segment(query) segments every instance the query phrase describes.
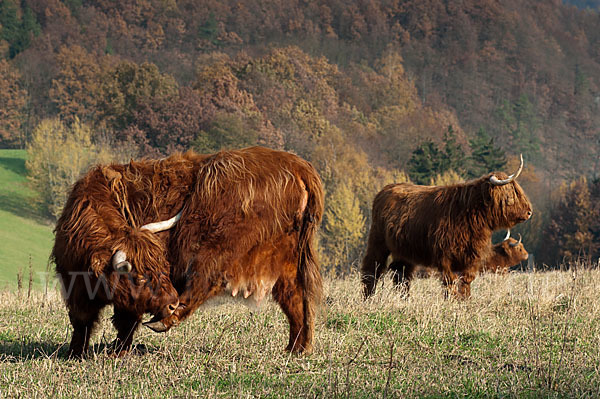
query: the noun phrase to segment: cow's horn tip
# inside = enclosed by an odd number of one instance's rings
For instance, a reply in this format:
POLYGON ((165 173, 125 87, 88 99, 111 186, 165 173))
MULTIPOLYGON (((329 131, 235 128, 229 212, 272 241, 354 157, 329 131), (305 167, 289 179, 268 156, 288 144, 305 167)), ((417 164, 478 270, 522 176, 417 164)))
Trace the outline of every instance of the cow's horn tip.
POLYGON ((169 328, 161 321, 150 321, 143 323, 143 325, 158 333, 162 332, 166 332, 169 328))

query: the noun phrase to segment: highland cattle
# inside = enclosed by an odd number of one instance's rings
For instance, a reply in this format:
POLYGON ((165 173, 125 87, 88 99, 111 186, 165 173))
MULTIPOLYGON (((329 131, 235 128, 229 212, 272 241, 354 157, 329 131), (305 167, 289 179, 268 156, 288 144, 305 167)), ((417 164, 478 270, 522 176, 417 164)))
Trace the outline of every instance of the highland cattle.
POLYGON ((52 256, 64 288, 64 295, 74 332, 69 351, 71 355, 80 356, 87 350, 90 335, 101 309, 108 304, 114 304, 113 323, 117 330, 117 348, 122 355, 130 348, 133 335, 144 313, 151 313, 155 318, 144 324, 156 331, 165 331, 191 315, 205 300, 222 294, 253 299, 258 303, 271 293, 287 317, 291 328, 287 349, 294 352, 311 352, 314 331, 314 313, 322 291, 322 282, 313 242, 313 238, 323 213, 323 193, 320 178, 310 163, 290 153, 257 147, 234 151, 226 151, 204 156, 188 152, 157 161, 132 162, 126 165, 99 166, 92 170, 75 185, 55 229, 56 238, 52 256))
POLYGON ((482 268, 483 262, 490 257, 492 232, 501 229, 508 229, 530 218, 532 214, 531 203, 516 180, 523 168, 523 157, 517 172, 509 176, 502 173, 490 173, 472 181, 445 186, 424 186, 405 183, 386 185, 376 196, 373 203, 371 224, 366 252, 361 269, 361 276, 364 297, 368 297, 374 293, 377 281, 387 270, 387 261, 389 254, 401 280, 397 282, 408 292, 415 267, 421 265, 435 269, 441 274, 446 293, 461 298, 468 298, 470 294, 470 284, 482 268))

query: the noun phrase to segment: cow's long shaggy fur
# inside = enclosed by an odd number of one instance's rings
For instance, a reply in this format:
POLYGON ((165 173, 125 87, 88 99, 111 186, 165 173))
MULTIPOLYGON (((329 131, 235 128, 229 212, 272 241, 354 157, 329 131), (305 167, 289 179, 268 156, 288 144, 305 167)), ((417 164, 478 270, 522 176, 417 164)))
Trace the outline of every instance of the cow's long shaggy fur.
POLYGON ((70 354, 78 356, 86 351, 89 337, 101 309, 108 304, 115 304, 115 325, 118 330, 118 337, 130 337, 144 312, 166 316, 168 305, 177 303, 177 294, 168 278, 169 266, 166 260, 165 243, 158 236, 139 229, 143 224, 170 216, 182 208, 194 184, 200 157, 191 154, 173 156, 165 160, 132 162, 122 165, 115 164, 95 167, 75 184, 55 228, 55 243, 51 256, 64 287, 65 300, 74 329, 70 350, 70 354), (116 250, 123 250, 128 256, 133 269, 129 276, 118 275, 112 268, 111 259, 116 250), (119 322, 120 318, 136 320, 134 323, 119 322))
MULTIPOLYGON (((507 229, 527 219, 531 213, 531 204, 520 186, 514 181, 503 186, 494 186, 489 181, 491 174, 468 182, 446 186, 422 186, 404 183, 388 185, 381 190, 374 199, 371 226, 366 254, 361 268, 364 295, 368 297, 374 292, 377 280, 387 269, 387 259, 390 253, 396 265, 402 265, 403 284, 407 290, 414 268, 418 265, 429 266, 439 271, 446 287, 460 297, 468 297, 470 293, 470 284, 477 274, 483 261, 490 256, 490 245, 492 232, 499 229, 507 229)), ((495 173, 502 180, 506 175, 502 173, 495 173)))
POLYGON ((208 156, 188 152, 157 161, 146 160, 120 165, 97 166, 76 183, 55 229, 56 239, 52 255, 65 289, 65 298, 74 332, 69 353, 80 356, 87 348, 90 334, 102 307, 112 303, 116 307, 113 322, 118 331, 117 344, 126 351, 144 312, 151 312, 161 319, 175 323, 186 317, 205 300, 224 291, 227 286, 245 296, 253 295, 258 301, 271 292, 290 320, 290 351, 311 350, 315 307, 321 296, 322 284, 312 240, 323 211, 323 196, 320 179, 309 163, 292 154, 261 148, 250 148, 245 150, 222 152, 208 156), (155 234, 139 229, 146 224, 170 218, 182 210, 182 218, 175 230, 155 234), (110 263, 116 250, 123 251, 134 268, 127 277, 114 272, 110 263), (178 297, 170 281, 175 281, 183 303, 174 318, 166 319, 167 309, 178 297), (103 288, 91 292, 88 286, 103 288))
POLYGON ((254 297, 258 302, 270 290, 290 320, 290 342, 287 349, 295 351, 311 351, 314 325, 314 307, 321 297, 322 282, 312 240, 323 213, 323 194, 320 178, 312 166, 303 159, 285 152, 255 147, 237 151, 222 151, 205 159, 198 171, 195 193, 183 208, 181 220, 174 231, 171 246, 173 269, 172 277, 180 294, 181 307, 170 319, 164 321, 167 327, 184 319, 208 298, 224 293, 254 297))

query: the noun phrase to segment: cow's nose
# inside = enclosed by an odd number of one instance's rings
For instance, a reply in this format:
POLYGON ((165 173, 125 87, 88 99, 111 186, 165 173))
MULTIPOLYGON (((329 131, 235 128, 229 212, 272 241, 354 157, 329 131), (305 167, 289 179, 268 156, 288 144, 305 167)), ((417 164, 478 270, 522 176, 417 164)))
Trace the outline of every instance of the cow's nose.
POLYGON ((178 303, 168 305, 168 308, 170 312, 174 312, 177 308, 179 304, 179 302, 176 302, 178 303))
POLYGON ((527 217, 530 218, 532 216, 532 212, 530 209, 527 213, 527 217))

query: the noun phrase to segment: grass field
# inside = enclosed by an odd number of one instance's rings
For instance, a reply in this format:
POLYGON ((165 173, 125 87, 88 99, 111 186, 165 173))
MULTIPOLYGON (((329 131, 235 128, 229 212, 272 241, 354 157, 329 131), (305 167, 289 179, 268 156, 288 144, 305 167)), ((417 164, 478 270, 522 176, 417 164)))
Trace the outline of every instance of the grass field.
POLYGON ((359 277, 326 281, 326 297, 317 318, 315 351, 312 355, 297 357, 284 352, 288 326, 283 314, 271 300, 258 311, 252 311, 240 304, 226 304, 199 310, 193 317, 167 333, 160 335, 145 329, 139 330, 135 340, 139 352, 120 359, 109 357, 103 347, 115 337, 108 308, 93 338, 94 347, 91 356, 83 361, 65 360, 63 356, 69 343, 71 330, 60 296, 52 289, 48 295, 38 291, 28 300, 26 293, 0 292, 0 395, 11 397, 294 397, 346 398, 397 397, 454 398, 465 397, 568 398, 600 397, 600 270, 542 272, 480 277, 473 283, 473 297, 467 301, 444 300, 439 282, 432 278, 415 282, 409 300, 402 300, 388 282, 371 300, 364 302, 359 296, 359 277))
POLYGON ((34 192, 27 187, 25 160, 26 154, 24 150, 0 150, 0 287, 17 287, 17 274, 21 269, 23 273, 23 284, 27 286, 29 275, 29 264, 31 263, 36 288, 40 287, 42 279, 40 273, 45 271, 53 240, 52 227, 48 222, 39 218, 38 213, 33 204, 34 192))
POLYGON ((0 150, 0 397, 320 397, 324 398, 421 397, 429 398, 490 397, 527 398, 600 397, 600 271, 597 267, 578 270, 483 276, 475 280, 470 301, 443 300, 441 284, 433 278, 415 281, 409 300, 402 300, 388 282, 369 302, 361 300, 358 276, 326 281, 326 296, 318 315, 313 355, 296 357, 282 351, 287 342, 288 323, 276 304, 268 302, 259 310, 251 310, 240 304, 226 304, 199 310, 193 317, 164 335, 142 328, 136 336, 137 351, 123 359, 113 359, 104 348, 116 336, 109 319, 112 309, 107 309, 94 336, 91 355, 82 361, 64 359, 72 329, 53 279, 45 292, 46 266, 53 239, 52 226, 39 218, 32 204, 34 193, 26 187, 24 150, 0 150), (35 290, 28 294, 27 284, 30 261, 34 272, 35 290), (24 288, 16 290, 18 270, 23 270, 24 288))

